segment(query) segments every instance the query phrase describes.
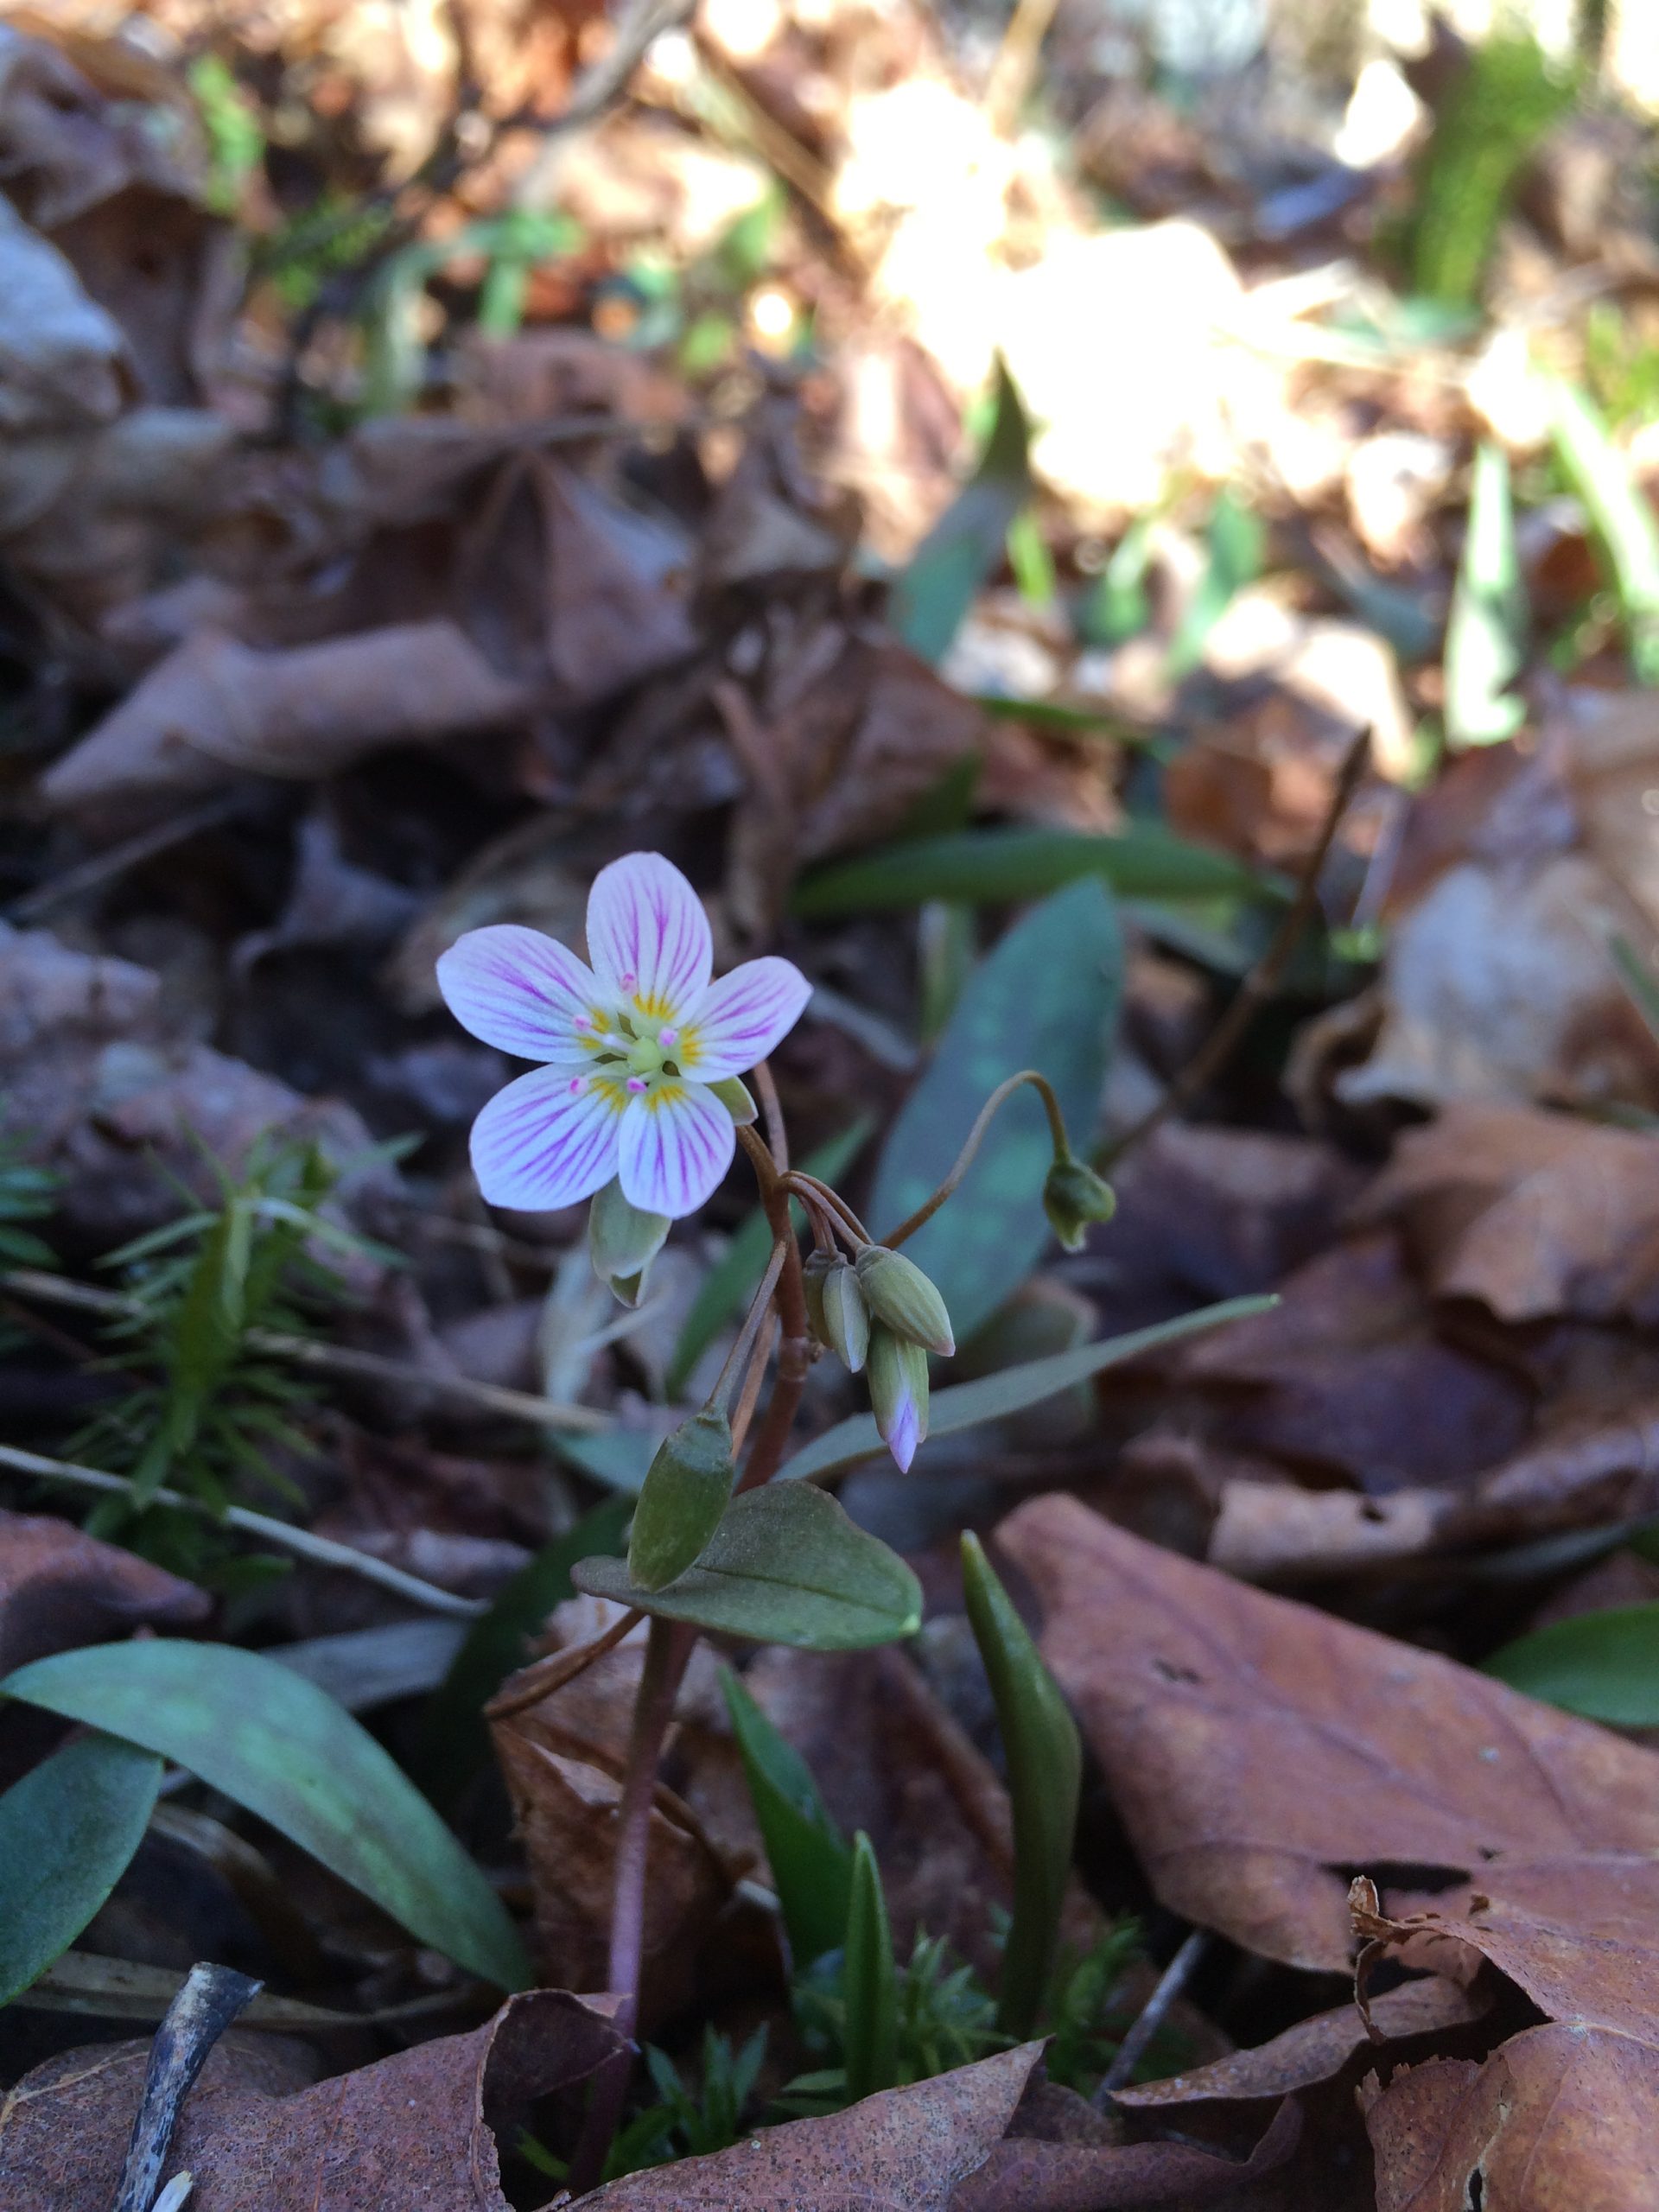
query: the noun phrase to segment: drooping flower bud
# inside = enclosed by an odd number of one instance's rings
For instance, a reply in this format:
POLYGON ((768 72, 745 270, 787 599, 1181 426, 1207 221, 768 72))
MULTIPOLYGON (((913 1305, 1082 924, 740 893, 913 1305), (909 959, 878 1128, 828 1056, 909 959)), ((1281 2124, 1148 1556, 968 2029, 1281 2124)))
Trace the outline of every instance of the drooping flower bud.
POLYGON ((868 1355, 869 1389, 878 1430, 901 1471, 908 1471, 917 1447, 927 1433, 929 1388, 926 1353, 918 1343, 898 1336, 878 1322, 871 1330, 868 1355))
POLYGON ((870 1341, 869 1312, 856 1269, 845 1259, 836 1255, 825 1273, 821 1289, 823 1340, 854 1375, 864 1367, 870 1341))
POLYGON ((1054 1160, 1046 1178, 1043 1194, 1044 1211, 1065 1250, 1081 1250, 1089 1224, 1109 1221, 1116 1211, 1116 1201, 1112 1187, 1089 1166, 1070 1155, 1054 1160))
POLYGON ((736 1126, 749 1126, 758 1119, 758 1108, 755 1101, 741 1079, 736 1077, 728 1077, 711 1083, 708 1087, 727 1109, 736 1126))
POLYGON ((803 1265, 803 1285, 810 1328, 812 1335, 820 1343, 826 1344, 823 1299, 823 1286, 826 1274, 839 1255, 816 1246, 806 1256, 803 1265))
POLYGON ((883 1246, 868 1245, 860 1251, 856 1262, 857 1278, 873 1314, 899 1337, 944 1357, 955 1353, 955 1342, 948 1311, 939 1291, 926 1274, 905 1255, 883 1246))
POLYGON ((732 1432, 725 1413, 705 1408, 680 1426, 660 1445, 646 1474, 633 1518, 628 1553, 629 1576, 635 1586, 648 1592, 662 1589, 686 1571, 704 1551, 723 1516, 735 1475, 732 1432))
POLYGON ((620 1179, 614 1178, 594 1196, 588 1216, 589 1249, 594 1270, 626 1306, 638 1306, 646 1270, 665 1240, 671 1224, 668 1217, 635 1208, 623 1195, 620 1179))

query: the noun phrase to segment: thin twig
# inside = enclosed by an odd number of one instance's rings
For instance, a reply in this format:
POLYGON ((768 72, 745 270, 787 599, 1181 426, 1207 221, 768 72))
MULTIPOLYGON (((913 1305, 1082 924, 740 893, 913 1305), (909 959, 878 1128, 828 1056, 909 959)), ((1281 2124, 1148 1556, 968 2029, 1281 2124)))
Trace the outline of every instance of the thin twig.
MULTIPOLYGON (((432 1611, 470 1619, 487 1611, 487 1603, 444 1590, 359 1549, 234 1504, 219 1510, 194 1497, 163 1487, 149 1494, 145 1503, 188 1511, 284 1548, 322 1566, 354 1573, 432 1611)), ((56 1480, 113 1495, 134 1496, 129 1479, 103 1471, 0 1444, 0 1466, 48 1480, 56 1480)))
POLYGON ((1009 136, 1017 124, 1035 74, 1042 47, 1057 12, 1058 0, 1017 0, 987 82, 983 102, 992 130, 1000 137, 1009 136))
POLYGON ((259 1982, 222 1966, 200 1964, 193 1967, 159 2025, 153 2041, 139 2110, 134 2121, 126 2158, 110 2212, 152 2212, 172 2139, 182 2106, 219 2037, 263 1986, 259 1982))
POLYGON ((518 208, 539 209, 551 203, 563 153, 563 140, 594 120, 622 92, 649 47, 663 32, 675 28, 690 14, 696 0, 632 0, 615 28, 610 49, 588 67, 575 81, 564 109, 541 130, 542 146, 526 169, 512 196, 518 208))
POLYGON ((491 1721, 512 1717, 562 1688, 620 1643, 645 1616, 631 1609, 620 1615, 601 1635, 581 1645, 559 1650, 536 1661, 520 1673, 512 1687, 503 1690, 484 1706, 484 1717, 491 1721))
POLYGON ((1163 1974, 1143 2009, 1124 2038, 1092 2101, 1103 2110, 1116 2090, 1127 2085, 1171 2007, 1196 1968, 1210 1941, 1209 1930, 1196 1927, 1190 1931, 1163 1974))
POLYGON ((1028 1085, 1036 1089, 1045 1105, 1056 1156, 1063 1156, 1069 1148, 1067 1134, 1057 1097, 1046 1078, 1039 1071, 1024 1070, 1006 1079, 990 1095, 981 1109, 950 1172, 928 1199, 894 1229, 885 1240, 888 1249, 895 1249, 923 1226, 950 1198, 960 1184, 976 1154, 995 1116, 1020 1087, 1028 1085))
POLYGON ((1251 968, 1211 1032, 1189 1061, 1178 1072, 1160 1100, 1124 1134, 1100 1147, 1092 1164, 1106 1170, 1200 1093, 1233 1052, 1261 1007, 1272 997, 1317 904, 1320 876, 1341 821, 1370 762, 1371 732, 1368 728, 1356 737, 1341 766, 1317 843, 1301 869, 1295 896, 1265 950, 1251 968))
POLYGON ((776 1316, 770 1313, 752 1357, 732 1420, 733 1454, 741 1454, 770 1363, 777 1335, 776 1316))
POLYGON ((13 923, 27 924, 38 919, 57 906, 111 881, 130 868, 230 818, 247 804, 245 793, 219 796, 196 807, 175 815, 95 855, 14 899, 1 912, 13 923))
MULTIPOLYGON (((458 1376, 435 1372, 375 1353, 321 1343, 255 1326, 245 1332, 245 1342, 253 1349, 314 1370, 356 1376, 431 1392, 543 1427, 591 1432, 611 1427, 611 1417, 593 1409, 458 1376)), ((24 1296, 118 1319, 143 1313, 142 1300, 74 1282, 37 1270, 19 1268, 0 1274, 0 1287, 24 1296)))

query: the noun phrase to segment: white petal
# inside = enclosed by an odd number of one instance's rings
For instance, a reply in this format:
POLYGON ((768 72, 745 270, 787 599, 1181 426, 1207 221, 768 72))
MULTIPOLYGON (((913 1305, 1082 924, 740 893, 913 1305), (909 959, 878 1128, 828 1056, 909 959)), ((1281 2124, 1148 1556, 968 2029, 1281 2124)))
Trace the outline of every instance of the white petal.
POLYGON ((613 1000, 636 1002, 647 1018, 672 1024, 702 996, 713 969, 710 928, 700 900, 682 873, 659 854, 639 853, 626 855, 601 870, 592 887, 587 913, 588 951, 596 974, 613 1000))
POLYGON ((591 1020, 598 998, 598 983, 588 967, 557 940, 523 925, 497 925, 467 932, 435 963, 438 985, 452 1013, 472 1034, 518 1058, 575 1066, 592 1056, 575 1023, 591 1020))
POLYGON ((629 1096, 620 1084, 604 1078, 572 1074, 568 1069, 544 1067, 517 1078, 487 1104, 474 1122, 470 1141, 473 1162, 483 1197, 494 1205, 536 1211, 565 1207, 592 1195, 617 1173, 619 1136, 629 1096))
POLYGON ((743 964, 714 982, 680 1031, 672 1057, 686 1074, 709 1082, 745 1072, 766 1058, 798 1021, 810 995, 811 985, 791 963, 772 956, 743 964))
POLYGON ((735 1151, 735 1132, 730 1116, 713 1094, 701 1084, 660 1080, 629 1103, 620 1132, 619 1169, 624 1195, 635 1207, 678 1218, 700 1209, 721 1181, 735 1151))

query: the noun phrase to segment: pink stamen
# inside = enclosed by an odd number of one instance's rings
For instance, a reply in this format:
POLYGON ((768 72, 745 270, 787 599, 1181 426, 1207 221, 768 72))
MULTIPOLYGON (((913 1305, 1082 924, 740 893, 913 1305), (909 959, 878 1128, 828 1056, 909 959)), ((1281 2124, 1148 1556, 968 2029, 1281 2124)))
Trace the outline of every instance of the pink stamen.
POLYGON ((659 1046, 665 1050, 671 1050, 678 1043, 677 1032, 672 1028, 664 1028, 659 1033, 658 1040, 659 1046))
POLYGON ((644 1077, 636 1075, 628 1077, 626 1087, 629 1093, 638 1095, 644 1093, 648 1086, 644 1077))
POLYGON ((593 1027, 591 1016, 579 1014, 573 1018, 573 1025, 576 1029, 584 1031, 593 1027))
POLYGON ((584 1087, 584 1079, 578 1076, 571 1078, 568 1087, 569 1094, 574 1096, 581 1093, 584 1087))
POLYGON ((634 989, 637 981, 636 974, 631 971, 623 974, 620 979, 621 988, 626 991, 631 991, 634 989))

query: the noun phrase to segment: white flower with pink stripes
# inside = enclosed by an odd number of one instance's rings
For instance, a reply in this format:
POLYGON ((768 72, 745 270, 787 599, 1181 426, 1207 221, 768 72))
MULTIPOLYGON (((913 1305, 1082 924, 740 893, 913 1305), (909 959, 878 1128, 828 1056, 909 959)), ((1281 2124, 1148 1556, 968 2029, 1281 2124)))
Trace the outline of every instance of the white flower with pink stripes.
POLYGON ((811 988, 791 962, 771 957, 742 964, 715 982, 709 920, 682 872, 658 853, 637 853, 612 862, 594 880, 587 912, 588 964, 556 940, 524 926, 499 924, 466 933, 437 963, 438 984, 452 1013, 475 1036, 512 1055, 543 1064, 512 1083, 484 1108, 472 1129, 471 1154, 481 1192, 492 1204, 536 1211, 572 1205, 619 1177, 625 1198, 643 1211, 682 1217, 702 1205, 723 1178, 736 1146, 732 1115, 709 1086, 747 1071, 768 1055, 799 1019, 811 988))

